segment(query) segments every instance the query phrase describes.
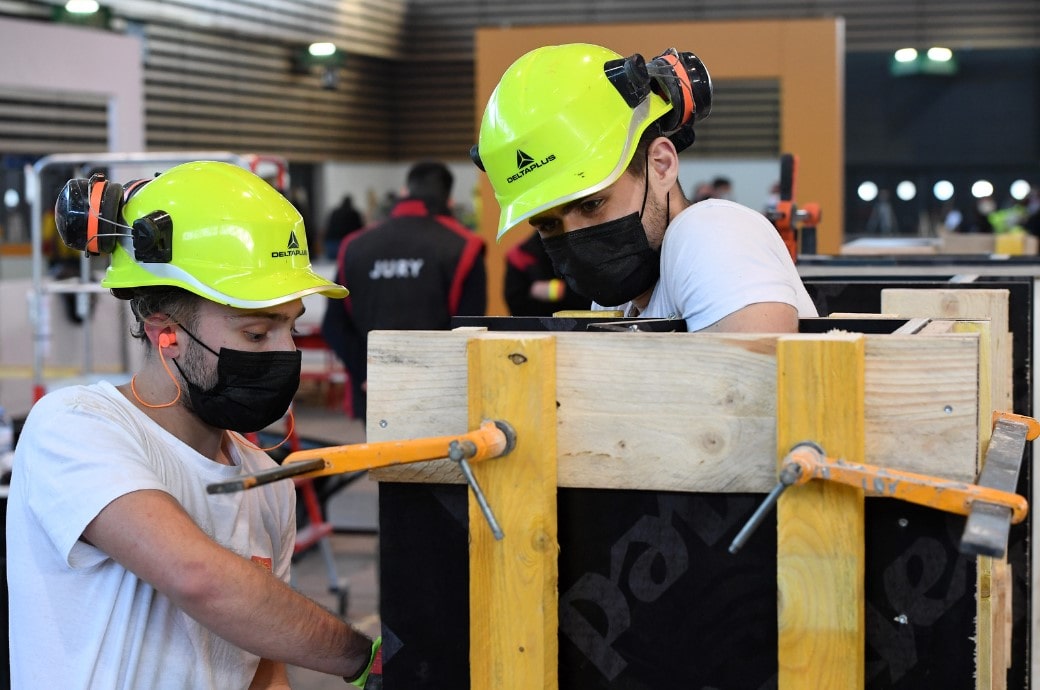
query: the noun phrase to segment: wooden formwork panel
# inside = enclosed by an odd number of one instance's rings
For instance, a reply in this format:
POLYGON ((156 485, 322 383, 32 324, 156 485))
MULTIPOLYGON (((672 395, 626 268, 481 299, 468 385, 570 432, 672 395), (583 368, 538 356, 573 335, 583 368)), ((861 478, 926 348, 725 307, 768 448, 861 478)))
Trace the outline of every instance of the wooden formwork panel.
MULTIPOLYGON (((562 487, 617 488, 731 493, 768 491, 776 482, 777 336, 658 333, 557 333, 558 484, 562 487)), ((973 482, 978 440, 978 335, 972 334, 865 336, 865 459, 867 463, 973 482)), ((470 338, 516 338, 516 334, 463 331, 376 331, 369 335, 368 440, 378 441, 440 435, 468 429, 466 344, 470 338)), ((380 481, 461 483, 463 478, 449 460, 381 470, 373 474, 380 481)))

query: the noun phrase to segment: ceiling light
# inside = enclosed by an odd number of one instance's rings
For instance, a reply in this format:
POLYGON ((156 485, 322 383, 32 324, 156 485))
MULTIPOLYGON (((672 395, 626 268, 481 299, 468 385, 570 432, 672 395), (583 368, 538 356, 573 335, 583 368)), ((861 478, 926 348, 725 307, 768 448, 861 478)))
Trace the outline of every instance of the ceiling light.
POLYGON ((912 48, 902 48, 894 52, 894 58, 897 62, 904 63, 911 62, 917 59, 918 53, 916 49, 912 48))
POLYGON ((974 197, 978 199, 989 197, 993 195, 994 189, 992 183, 987 180, 981 179, 973 183, 971 188, 971 192, 974 197))
POLYGON ((945 47, 936 46, 929 48, 926 54, 929 60, 936 62, 948 62, 952 60, 953 54, 952 50, 945 47))
POLYGON ((1010 195, 1016 200, 1021 201, 1025 199, 1029 196, 1032 186, 1029 182, 1023 179, 1017 179, 1010 186, 1010 195))
POLYGON ((947 201, 953 197, 954 193, 954 185, 950 182, 946 180, 939 180, 933 187, 933 193, 936 199, 940 201, 947 201))
POLYGON ((867 202, 873 201, 878 196, 878 187, 873 181, 866 181, 861 183, 857 189, 857 194, 862 201, 867 202))
POLYGON ((65 10, 70 13, 75 14, 95 14, 100 8, 99 3, 95 0, 68 0, 65 4, 65 10))
POLYGON ((311 56, 318 57, 324 57, 333 55, 336 51, 336 46, 330 42, 317 42, 309 44, 308 51, 311 56))
POLYGON ((899 199, 903 201, 909 201, 915 198, 916 194, 916 186, 912 181, 904 180, 899 183, 896 188, 896 194, 899 199))

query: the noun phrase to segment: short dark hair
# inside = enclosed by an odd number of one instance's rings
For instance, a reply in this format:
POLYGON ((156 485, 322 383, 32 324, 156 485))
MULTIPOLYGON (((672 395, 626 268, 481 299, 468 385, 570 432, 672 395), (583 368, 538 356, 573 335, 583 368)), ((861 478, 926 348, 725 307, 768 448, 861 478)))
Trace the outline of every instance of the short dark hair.
POLYGON ((453 175, 445 164, 437 161, 427 161, 415 164, 408 172, 406 182, 409 196, 441 204, 446 204, 451 196, 453 184, 453 175))
POLYGON ((662 131, 658 122, 653 122, 644 129, 637 143, 635 151, 626 171, 635 176, 640 177, 644 174, 646 167, 648 149, 650 145, 654 140, 662 135, 662 131))
POLYGON ((147 318, 155 314, 168 314, 170 322, 194 328, 198 320, 198 306, 203 298, 182 288, 171 286, 147 286, 143 287, 111 289, 112 294, 117 298, 128 301, 136 321, 130 331, 132 337, 141 339, 150 347, 150 341, 145 337, 144 323, 147 318))

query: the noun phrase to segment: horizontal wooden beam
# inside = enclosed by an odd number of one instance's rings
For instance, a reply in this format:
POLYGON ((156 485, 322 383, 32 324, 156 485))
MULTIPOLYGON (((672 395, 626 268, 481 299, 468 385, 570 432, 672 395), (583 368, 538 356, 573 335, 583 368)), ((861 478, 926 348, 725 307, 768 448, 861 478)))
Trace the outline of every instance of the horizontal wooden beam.
MULTIPOLYGON (((659 333, 563 333, 557 333, 558 484, 565 487, 606 488, 712 492, 768 492, 776 482, 776 424, 777 368, 775 336, 659 333)), ((865 336, 865 463, 973 482, 978 438, 978 336, 974 334, 865 336)), ((516 338, 518 334, 465 331, 375 331, 369 336, 368 440, 378 441, 447 434, 467 430, 467 341, 471 338, 516 338)), ((448 460, 374 472, 376 480, 462 483, 462 476, 448 460)))

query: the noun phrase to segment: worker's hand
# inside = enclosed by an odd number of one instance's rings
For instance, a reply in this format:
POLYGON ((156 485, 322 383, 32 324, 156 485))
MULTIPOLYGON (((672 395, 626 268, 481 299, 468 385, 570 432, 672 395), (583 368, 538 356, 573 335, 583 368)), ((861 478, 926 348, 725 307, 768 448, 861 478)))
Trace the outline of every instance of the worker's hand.
POLYGON ((382 684, 381 635, 373 641, 370 659, 368 664, 357 678, 350 680, 345 679, 350 685, 367 690, 381 690, 382 684))

